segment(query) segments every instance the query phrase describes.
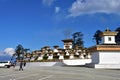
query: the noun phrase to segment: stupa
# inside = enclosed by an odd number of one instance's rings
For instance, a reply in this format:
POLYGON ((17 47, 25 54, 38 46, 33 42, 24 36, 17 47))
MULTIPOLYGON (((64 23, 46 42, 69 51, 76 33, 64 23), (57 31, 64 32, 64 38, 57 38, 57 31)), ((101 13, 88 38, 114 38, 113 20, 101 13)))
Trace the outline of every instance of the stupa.
POLYGON ((73 41, 72 39, 66 39, 61 41, 65 42, 64 43, 64 49, 72 49, 72 45, 73 41))
POLYGON ((102 32, 100 36, 102 37, 102 44, 91 47, 89 49, 92 55, 92 62, 89 64, 87 65, 90 67, 98 68, 101 69, 101 68, 108 69, 120 69, 120 45, 116 44, 115 39, 116 34, 117 36, 117 32, 114 32, 108 29, 107 29, 103 32, 102 32))

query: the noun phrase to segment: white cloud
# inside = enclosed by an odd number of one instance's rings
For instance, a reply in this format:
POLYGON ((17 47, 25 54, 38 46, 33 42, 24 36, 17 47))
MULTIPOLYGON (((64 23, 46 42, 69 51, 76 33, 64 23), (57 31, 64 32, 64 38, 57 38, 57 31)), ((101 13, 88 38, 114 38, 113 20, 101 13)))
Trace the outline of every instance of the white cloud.
POLYGON ((15 52, 16 51, 12 48, 7 48, 4 50, 4 54, 6 54, 12 56, 15 52))
POLYGON ((55 0, 42 0, 42 2, 44 5, 51 6, 52 4, 55 0))
POLYGON ((6 54, 4 52, 0 51, 0 56, 6 56, 6 54))
POLYGON ((120 14, 120 0, 77 0, 71 5, 73 6, 69 9, 70 15, 69 16, 75 17, 80 15, 83 14, 89 14, 102 13, 111 14, 112 13, 116 14, 120 14))
POLYGON ((59 13, 60 9, 60 7, 55 7, 55 13, 59 13))
POLYGON ((16 51, 12 48, 7 48, 3 51, 0 51, 0 56, 12 56, 15 52, 16 51))

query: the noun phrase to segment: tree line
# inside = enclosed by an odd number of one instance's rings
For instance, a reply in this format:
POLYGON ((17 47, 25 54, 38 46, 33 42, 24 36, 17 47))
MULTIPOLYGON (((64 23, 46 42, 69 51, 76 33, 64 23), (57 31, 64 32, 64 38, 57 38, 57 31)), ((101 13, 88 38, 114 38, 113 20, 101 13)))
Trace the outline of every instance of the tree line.
MULTIPOLYGON (((93 38, 94 41, 95 39, 96 45, 99 45, 102 41, 102 37, 99 35, 103 32, 101 30, 97 30, 94 35, 93 38)), ((116 44, 120 44, 120 27, 119 27, 114 31, 117 32, 117 36, 116 34, 115 39, 116 44)))
MULTIPOLYGON (((73 48, 76 46, 84 47, 83 34, 82 32, 76 32, 72 34, 73 44, 73 48)), ((99 35, 103 32, 101 30, 98 30, 94 33, 93 38, 94 42, 95 40, 96 45, 97 45, 101 44, 102 40, 102 37, 99 35)), ((116 34, 115 39, 116 44, 120 44, 120 27, 119 27, 114 31, 117 32, 117 36, 116 34)))

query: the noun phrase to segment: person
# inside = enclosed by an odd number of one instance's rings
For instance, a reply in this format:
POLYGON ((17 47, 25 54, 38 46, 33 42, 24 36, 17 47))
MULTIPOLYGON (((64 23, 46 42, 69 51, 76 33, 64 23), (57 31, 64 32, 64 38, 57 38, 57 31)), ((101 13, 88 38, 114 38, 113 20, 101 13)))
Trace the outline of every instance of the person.
POLYGON ((23 61, 20 61, 20 66, 19 71, 22 70, 23 72, 23 66, 22 68, 23 64, 23 61))
POLYGON ((24 59, 24 68, 26 65, 26 61, 24 59))

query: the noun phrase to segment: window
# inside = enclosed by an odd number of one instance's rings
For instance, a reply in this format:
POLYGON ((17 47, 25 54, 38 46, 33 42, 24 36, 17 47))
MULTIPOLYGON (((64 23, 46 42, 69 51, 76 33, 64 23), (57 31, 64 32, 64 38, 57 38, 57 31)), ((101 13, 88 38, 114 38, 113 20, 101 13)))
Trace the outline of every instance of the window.
POLYGON ((108 41, 111 41, 111 37, 108 37, 108 41))

